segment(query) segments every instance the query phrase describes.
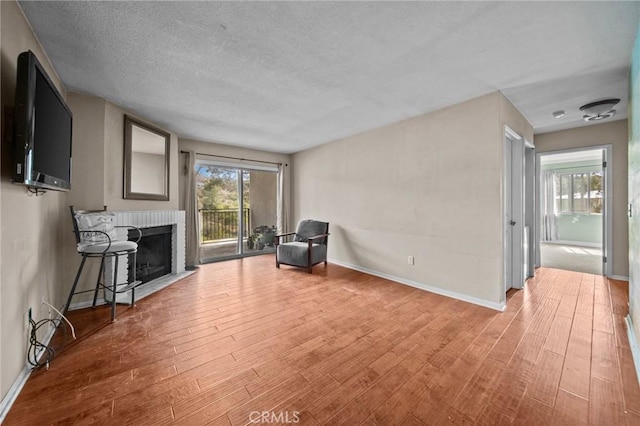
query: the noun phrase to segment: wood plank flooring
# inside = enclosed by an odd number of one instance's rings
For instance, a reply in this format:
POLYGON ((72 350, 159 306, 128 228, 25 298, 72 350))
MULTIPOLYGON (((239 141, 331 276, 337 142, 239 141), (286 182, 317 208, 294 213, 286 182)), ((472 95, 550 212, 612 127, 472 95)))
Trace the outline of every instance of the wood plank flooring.
POLYGON ((48 369, 34 372, 6 418, 5 425, 85 424, 186 425, 244 425, 248 423, 330 425, 524 424, 529 425, 639 425, 640 394, 623 319, 627 313, 628 283, 593 275, 541 268, 523 291, 509 291, 507 309, 501 313, 332 265, 315 267, 313 276, 294 268, 275 269, 271 255, 202 266, 195 274, 137 303, 137 307, 119 306, 116 323, 109 325, 107 308, 71 312, 71 319, 78 329, 81 339, 66 346, 48 369))

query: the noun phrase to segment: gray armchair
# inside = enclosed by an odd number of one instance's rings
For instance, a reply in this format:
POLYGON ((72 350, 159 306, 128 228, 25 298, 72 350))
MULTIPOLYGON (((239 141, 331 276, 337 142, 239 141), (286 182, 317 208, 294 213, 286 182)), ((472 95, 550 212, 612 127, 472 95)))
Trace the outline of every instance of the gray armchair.
POLYGON ((277 235, 275 236, 276 252, 276 267, 279 268, 281 264, 302 267, 307 269, 308 273, 312 274, 312 267, 317 264, 323 262, 327 265, 327 251, 329 230, 329 223, 313 220, 303 220, 298 223, 296 232, 277 235), (293 236, 293 242, 284 242, 288 236, 293 236))

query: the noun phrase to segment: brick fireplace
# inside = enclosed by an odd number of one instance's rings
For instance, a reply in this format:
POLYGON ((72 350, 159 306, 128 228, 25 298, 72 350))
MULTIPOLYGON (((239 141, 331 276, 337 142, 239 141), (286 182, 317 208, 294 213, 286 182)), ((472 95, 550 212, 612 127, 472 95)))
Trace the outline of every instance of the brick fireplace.
MULTIPOLYGON (((156 241, 146 245, 143 241, 139 247, 137 272, 151 272, 143 284, 136 289, 136 299, 142 298, 175 282, 191 273, 185 271, 185 248, 186 244, 185 227, 185 211, 115 211, 114 222, 116 226, 134 226, 142 230, 143 236, 156 241), (169 264, 163 272, 157 266, 152 266, 151 263, 160 263, 159 258, 165 256, 169 259, 169 264), (154 244, 159 239, 154 237, 164 234, 164 242, 158 245, 154 244), (168 257, 165 251, 169 250, 168 257)), ((117 278, 119 283, 125 283, 129 277, 130 266, 126 257, 120 257, 118 264, 117 278)), ((111 282, 111 278, 114 271, 114 264, 108 259, 105 268, 106 282, 111 282)), ((116 294, 116 302, 129 303, 131 298, 129 293, 116 294)), ((119 237, 128 238, 127 229, 118 229, 119 237)), ((111 301, 111 292, 105 290, 105 297, 106 301, 111 301)))

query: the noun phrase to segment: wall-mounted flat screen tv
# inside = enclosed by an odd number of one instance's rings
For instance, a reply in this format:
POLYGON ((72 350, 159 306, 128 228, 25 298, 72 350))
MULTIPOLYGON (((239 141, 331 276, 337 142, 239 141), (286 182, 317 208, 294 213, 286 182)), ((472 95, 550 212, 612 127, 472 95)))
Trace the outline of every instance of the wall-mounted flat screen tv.
POLYGON ((15 98, 14 119, 15 162, 13 182, 23 184, 29 187, 65 191, 71 189, 72 154, 72 113, 41 64, 32 51, 19 54, 15 98))

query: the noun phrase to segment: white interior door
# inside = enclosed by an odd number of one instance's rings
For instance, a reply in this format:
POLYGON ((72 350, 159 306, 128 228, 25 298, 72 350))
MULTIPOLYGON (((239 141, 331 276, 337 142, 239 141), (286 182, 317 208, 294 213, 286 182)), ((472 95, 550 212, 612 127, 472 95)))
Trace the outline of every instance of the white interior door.
POLYGON ((602 165, 603 169, 602 178, 602 243, 602 274, 609 277, 612 273, 612 266, 610 249, 612 242, 611 230, 612 228, 612 222, 610 222, 611 210, 609 185, 612 181, 610 178, 610 168, 608 156, 609 154, 609 148, 602 149, 602 165))
POLYGON ((536 252, 535 237, 537 230, 535 215, 536 205, 536 159, 535 148, 533 144, 525 141, 525 164, 524 169, 525 173, 524 196, 524 201, 525 205, 524 212, 524 223, 526 228, 525 233, 526 240, 525 245, 525 252, 528 256, 525 260, 525 280, 534 276, 535 270, 536 252))
POLYGON ((525 150, 523 139, 512 131, 508 130, 505 135, 505 267, 505 291, 511 288, 522 288, 527 274, 525 270, 525 238, 524 234, 525 226, 525 172, 524 168, 525 150))
POLYGON ((511 160, 512 154, 512 145, 511 140, 507 137, 505 141, 505 159, 506 163, 505 172, 505 220, 505 229, 504 227, 505 239, 505 292, 512 288, 513 278, 513 242, 512 237, 513 233, 512 206, 511 200, 512 186, 512 164, 511 160))

